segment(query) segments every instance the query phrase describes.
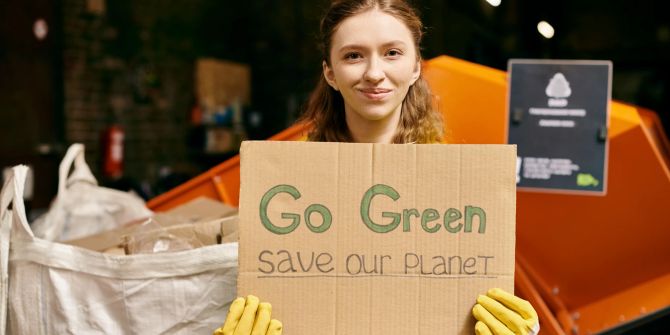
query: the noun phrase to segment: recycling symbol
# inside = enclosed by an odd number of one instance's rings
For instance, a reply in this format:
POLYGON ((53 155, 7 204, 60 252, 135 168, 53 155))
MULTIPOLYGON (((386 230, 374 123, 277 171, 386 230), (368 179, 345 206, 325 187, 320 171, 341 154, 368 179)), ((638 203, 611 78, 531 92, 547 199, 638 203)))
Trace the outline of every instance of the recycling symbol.
POLYGON ((571 94, 571 90, 570 85, 563 74, 557 71, 550 80, 548 85, 546 88, 545 92, 547 96, 559 99, 562 98, 568 98, 571 94))

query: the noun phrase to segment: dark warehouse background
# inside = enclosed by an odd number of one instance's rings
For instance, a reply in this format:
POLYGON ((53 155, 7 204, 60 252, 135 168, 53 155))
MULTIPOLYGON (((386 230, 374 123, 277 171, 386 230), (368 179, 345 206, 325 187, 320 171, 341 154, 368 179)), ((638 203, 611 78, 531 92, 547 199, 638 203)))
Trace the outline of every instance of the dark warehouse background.
MULTIPOLYGON (((328 1, 286 0, 278 1, 158 0, 0 0, 0 9, 0 162, 4 167, 22 162, 31 164, 36 174, 34 208, 46 207, 56 191, 56 168, 68 144, 78 142, 86 144, 88 161, 96 176, 100 176, 101 155, 100 136, 113 123, 125 130, 125 176, 119 180, 101 180, 105 184, 134 189, 149 198, 169 189, 230 157, 234 152, 206 153, 193 147, 192 136, 197 127, 192 124, 190 115, 195 104, 194 65, 197 58, 210 57, 247 64, 251 69, 251 104, 244 109, 246 136, 251 139, 263 139, 293 124, 320 72, 320 56, 316 47, 318 21, 328 1), (40 41, 33 31, 34 22, 41 18, 47 23, 48 34, 40 41)), ((613 99, 656 110, 667 128, 670 121, 669 91, 670 23, 667 5, 661 0, 631 1, 580 0, 552 1, 504 0, 497 8, 482 0, 423 0, 414 2, 421 12, 427 31, 422 52, 426 60, 444 54, 504 70, 509 58, 595 59, 612 60, 614 65, 613 99), (542 20, 550 22, 556 31, 554 38, 544 39, 535 27, 542 20)))

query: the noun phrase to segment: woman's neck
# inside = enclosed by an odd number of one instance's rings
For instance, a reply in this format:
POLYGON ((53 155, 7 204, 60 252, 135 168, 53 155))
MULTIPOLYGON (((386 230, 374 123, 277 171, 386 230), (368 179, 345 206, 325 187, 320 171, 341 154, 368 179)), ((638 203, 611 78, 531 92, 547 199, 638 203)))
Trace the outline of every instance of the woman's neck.
POLYGON ((385 118, 378 120, 370 120, 362 117, 357 112, 346 112, 345 115, 348 128, 354 142, 359 143, 377 143, 390 144, 392 142, 397 130, 400 118, 400 112, 401 108, 397 108, 399 109, 390 114, 385 118))

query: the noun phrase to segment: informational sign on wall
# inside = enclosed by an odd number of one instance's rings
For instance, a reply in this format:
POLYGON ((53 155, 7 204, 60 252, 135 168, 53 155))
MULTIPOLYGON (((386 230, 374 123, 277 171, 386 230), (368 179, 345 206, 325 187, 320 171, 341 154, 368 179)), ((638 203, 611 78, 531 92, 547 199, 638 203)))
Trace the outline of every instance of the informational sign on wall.
POLYGON ((518 189, 584 193, 604 196, 606 189, 608 143, 607 139, 608 119, 611 94, 612 63, 608 61, 544 60, 513 60, 508 63, 509 84, 508 89, 508 143, 518 145, 517 168, 517 185, 518 189))

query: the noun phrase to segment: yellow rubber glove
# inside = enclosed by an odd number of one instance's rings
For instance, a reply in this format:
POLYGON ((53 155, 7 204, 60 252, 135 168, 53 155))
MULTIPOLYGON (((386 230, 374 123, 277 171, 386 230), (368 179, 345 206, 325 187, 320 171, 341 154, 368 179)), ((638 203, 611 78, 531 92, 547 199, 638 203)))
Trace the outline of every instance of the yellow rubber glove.
POLYGON ((272 308, 269 303, 260 303, 258 298, 250 294, 246 299, 242 297, 237 298, 231 305, 227 318, 223 326, 214 331, 213 335, 282 335, 282 323, 277 320, 271 319, 271 312, 272 308))
POLYGON ((499 288, 493 288, 488 291, 486 295, 479 295, 477 302, 472 311, 473 315, 478 321, 475 326, 475 333, 478 335, 512 335, 516 334, 527 335, 534 335, 538 333, 540 328, 537 313, 529 302, 513 295, 499 288))

